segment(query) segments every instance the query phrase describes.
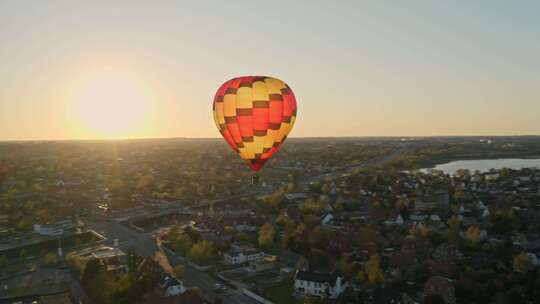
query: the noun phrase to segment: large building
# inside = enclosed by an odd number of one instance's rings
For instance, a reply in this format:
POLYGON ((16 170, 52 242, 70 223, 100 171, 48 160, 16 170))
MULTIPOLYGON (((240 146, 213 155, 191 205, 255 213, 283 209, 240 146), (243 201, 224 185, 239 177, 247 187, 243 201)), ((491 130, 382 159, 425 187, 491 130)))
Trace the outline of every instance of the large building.
POLYGON ((295 292, 298 296, 310 295, 314 297, 336 299, 348 288, 348 282, 345 282, 343 277, 335 273, 323 273, 307 271, 297 271, 294 284, 295 292))
POLYGON ((225 253, 224 254, 224 259, 227 263, 232 265, 241 264, 262 259, 265 255, 264 252, 251 248, 249 249, 232 249, 225 253))
POLYGON ((39 234, 41 235, 50 236, 58 236, 64 234, 67 230, 75 228, 77 226, 70 220, 64 220, 53 223, 45 224, 34 224, 33 226, 33 230, 39 234))

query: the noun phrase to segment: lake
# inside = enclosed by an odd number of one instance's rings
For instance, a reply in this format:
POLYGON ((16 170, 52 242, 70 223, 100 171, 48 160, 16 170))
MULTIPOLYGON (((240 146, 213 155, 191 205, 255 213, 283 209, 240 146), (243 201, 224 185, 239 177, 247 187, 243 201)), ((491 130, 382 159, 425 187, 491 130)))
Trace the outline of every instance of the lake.
POLYGON ((525 168, 530 168, 535 167, 540 168, 540 159, 483 159, 479 160, 463 160, 453 161, 448 163, 436 165, 434 168, 427 168, 421 169, 422 172, 426 172, 431 169, 442 171, 446 174, 454 174, 457 170, 464 169, 471 170, 469 171, 473 172, 477 170, 481 172, 487 172, 491 169, 497 169, 508 168, 517 170, 525 168))

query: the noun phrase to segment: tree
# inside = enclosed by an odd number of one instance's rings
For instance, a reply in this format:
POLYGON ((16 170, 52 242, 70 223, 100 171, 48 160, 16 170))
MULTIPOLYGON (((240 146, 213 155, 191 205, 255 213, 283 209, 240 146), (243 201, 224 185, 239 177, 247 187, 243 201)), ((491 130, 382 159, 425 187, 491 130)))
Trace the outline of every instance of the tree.
POLYGON ((452 215, 447 221, 447 225, 448 225, 450 229, 455 230, 457 230, 459 227, 460 222, 459 221, 458 217, 456 215, 452 215))
POLYGON ((287 248, 290 246, 292 241, 293 241, 295 229, 296 229, 296 225, 292 221, 288 223, 283 227, 283 230, 281 242, 282 247, 287 248))
POLYGON ((283 214, 281 214, 277 217, 276 221, 276 225, 277 224, 281 226, 285 226, 290 223, 292 222, 292 220, 283 214))
POLYGON ((191 248, 193 244, 193 242, 190 236, 186 233, 183 233, 177 236, 174 245, 176 252, 184 256, 188 253, 191 248))
POLYGON ((445 300, 444 299, 441 295, 435 294, 430 294, 428 295, 427 295, 423 303, 426 304, 445 304, 445 300))
POLYGON ((457 190, 454 194, 453 196, 454 200, 460 202, 458 201, 462 201, 465 197, 465 193, 461 190, 457 190))
POLYGON ((294 232, 294 241, 296 246, 304 248, 307 247, 307 228, 306 224, 302 223, 299 223, 296 228, 294 232))
POLYGON ((472 225, 467 229, 466 234, 467 244, 472 248, 477 248, 480 240, 479 238, 480 234, 480 230, 477 226, 473 225, 472 225))
POLYGON ((521 252, 521 253, 515 256, 513 260, 513 266, 515 271, 521 273, 527 273, 533 269, 533 265, 531 257, 526 253, 525 252, 521 252))
POLYGON ((24 208, 26 212, 30 212, 34 209, 35 203, 33 201, 29 200, 27 201, 26 202, 23 207, 24 208))
POLYGON ((273 244, 275 234, 275 230, 271 223, 265 223, 260 229, 258 238, 259 246, 265 248, 270 248, 273 244))
POLYGON ((328 230, 326 230, 320 226, 316 226, 311 232, 309 236, 309 241, 312 247, 324 248, 327 247, 329 239, 329 235, 327 231, 328 230))
POLYGON ((343 255, 340 257, 339 264, 339 268, 342 273, 348 276, 352 274, 354 266, 345 255, 343 255))
POLYGON ((356 277, 359 282, 364 282, 366 280, 366 276, 364 271, 363 270, 359 270, 356 276, 356 277))
POLYGON ((52 252, 48 252, 44 257, 44 263, 48 265, 51 265, 56 263, 57 261, 57 257, 56 253, 52 252))
POLYGON ((143 191, 147 190, 149 186, 153 183, 153 178, 151 175, 147 174, 139 177, 136 187, 138 190, 142 190, 143 191))
POLYGON ((310 198, 305 201, 299 205, 299 210, 303 213, 305 214, 310 213, 319 214, 323 211, 325 207, 324 203, 318 200, 315 200, 310 198))
POLYGON ((185 271, 185 269, 183 265, 179 264, 173 268, 173 273, 174 277, 180 280, 183 278, 185 271))
POLYGON ((105 291, 110 289, 110 285, 112 284, 111 279, 107 272, 105 268, 98 259, 92 259, 87 263, 82 275, 81 279, 81 283, 85 290, 88 294, 91 299, 96 303, 106 303, 109 301, 110 293, 106 293, 105 291))
POLYGON ((200 265, 206 265, 210 263, 213 257, 214 251, 213 245, 208 241, 207 240, 203 240, 193 245, 188 255, 191 260, 200 265))
POLYGON ((0 269, 7 265, 8 264, 8 260, 6 256, 4 255, 0 255, 0 269))
POLYGON ((26 249, 21 249, 19 255, 19 257, 21 261, 25 261, 27 259, 28 255, 28 253, 26 249))
POLYGON ((318 224, 319 224, 320 220, 316 215, 312 214, 308 214, 303 217, 303 221, 306 225, 306 226, 311 228, 318 224))
POLYGON ((384 280, 384 274, 380 265, 381 261, 379 254, 375 254, 371 256, 370 257, 366 265, 366 271, 368 279, 368 281, 372 284, 382 283, 384 280))

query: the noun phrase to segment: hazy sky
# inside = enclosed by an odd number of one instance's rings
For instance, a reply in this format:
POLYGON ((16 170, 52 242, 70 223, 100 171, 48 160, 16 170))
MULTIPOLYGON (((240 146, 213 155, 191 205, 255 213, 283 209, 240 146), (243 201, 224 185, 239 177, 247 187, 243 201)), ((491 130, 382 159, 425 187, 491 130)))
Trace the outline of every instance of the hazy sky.
POLYGON ((231 77, 245 75, 266 75, 278 77, 288 83, 295 92, 298 100, 298 119, 291 136, 479 135, 540 134, 540 1, 176 1, 0 1, 0 139, 47 139, 113 137, 215 137, 219 135, 213 121, 211 107, 213 95, 218 86, 231 77))

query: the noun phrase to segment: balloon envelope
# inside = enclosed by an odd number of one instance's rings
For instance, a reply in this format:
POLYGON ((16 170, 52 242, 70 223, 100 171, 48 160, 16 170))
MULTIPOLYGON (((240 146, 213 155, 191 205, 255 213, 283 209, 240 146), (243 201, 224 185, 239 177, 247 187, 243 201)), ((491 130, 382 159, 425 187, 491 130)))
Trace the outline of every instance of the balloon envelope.
POLYGON ((231 79, 220 86, 215 95, 213 105, 214 120, 220 132, 229 145, 236 151, 252 170, 259 171, 267 160, 275 154, 287 137, 295 122, 297 110, 296 100, 293 92, 287 84, 277 78, 262 76, 245 76, 231 79))

